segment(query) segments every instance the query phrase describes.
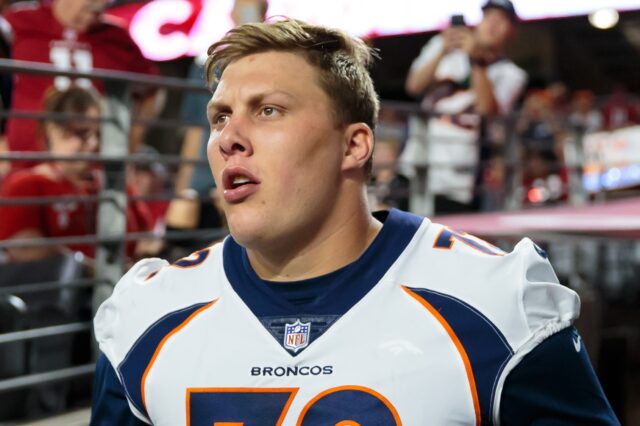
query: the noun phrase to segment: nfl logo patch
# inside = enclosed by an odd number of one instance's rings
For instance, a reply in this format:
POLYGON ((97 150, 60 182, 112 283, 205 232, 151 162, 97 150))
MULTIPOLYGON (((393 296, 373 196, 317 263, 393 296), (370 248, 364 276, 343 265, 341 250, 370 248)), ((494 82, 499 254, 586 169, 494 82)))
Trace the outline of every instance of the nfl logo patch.
POLYGON ((296 352, 308 346, 310 333, 310 322, 304 323, 302 323, 298 318, 294 324, 285 323, 284 344, 285 348, 296 352))

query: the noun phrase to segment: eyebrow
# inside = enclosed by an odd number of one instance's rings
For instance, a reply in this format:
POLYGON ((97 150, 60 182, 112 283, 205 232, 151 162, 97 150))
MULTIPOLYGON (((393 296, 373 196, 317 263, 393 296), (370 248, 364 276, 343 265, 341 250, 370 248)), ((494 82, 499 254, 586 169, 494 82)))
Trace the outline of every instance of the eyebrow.
MULTIPOLYGON (((292 100, 296 99, 291 93, 281 90, 271 90, 269 91, 261 92, 251 95, 248 99, 247 103, 252 107, 258 105, 263 102, 265 98, 275 95, 279 95, 284 96, 292 100)), ((223 112, 227 112, 232 110, 230 106, 227 103, 219 101, 213 101, 213 100, 208 103, 207 108, 207 114, 210 118, 214 113, 223 112)))

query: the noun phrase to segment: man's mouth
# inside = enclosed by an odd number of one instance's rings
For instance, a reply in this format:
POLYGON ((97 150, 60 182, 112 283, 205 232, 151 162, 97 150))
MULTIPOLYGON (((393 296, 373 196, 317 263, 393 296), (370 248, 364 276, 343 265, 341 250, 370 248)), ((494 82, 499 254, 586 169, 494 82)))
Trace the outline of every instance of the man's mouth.
POLYGON ((232 189, 234 189, 246 184, 255 183, 252 181, 248 177, 242 176, 235 176, 233 180, 231 185, 232 189))
POLYGON ((223 171, 223 194, 226 201, 230 203, 234 203, 242 201, 257 191, 260 181, 252 173, 245 169, 240 167, 231 167, 223 171))

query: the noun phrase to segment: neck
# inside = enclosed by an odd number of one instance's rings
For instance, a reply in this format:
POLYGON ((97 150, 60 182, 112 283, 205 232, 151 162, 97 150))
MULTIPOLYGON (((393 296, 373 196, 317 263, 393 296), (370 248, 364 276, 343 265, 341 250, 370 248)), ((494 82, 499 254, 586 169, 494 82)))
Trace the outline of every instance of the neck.
POLYGON ((54 17, 57 22, 61 25, 66 28, 70 27, 71 23, 66 18, 65 12, 62 9, 63 5, 61 5, 59 1, 53 1, 51 4, 51 10, 54 17))
POLYGON ((51 162, 48 166, 52 173, 56 178, 60 180, 65 179, 69 181, 74 184, 78 184, 82 181, 82 177, 78 173, 74 171, 69 169, 65 163, 61 163, 51 162))
POLYGON ((323 275, 334 271, 355 261, 369 246, 382 228, 382 224, 370 214, 364 196, 348 211, 335 209, 334 214, 325 221, 311 239, 297 244, 285 244, 285 250, 269 250, 251 249, 247 250, 250 262, 257 274, 263 279, 273 281, 295 281, 307 279, 323 275))

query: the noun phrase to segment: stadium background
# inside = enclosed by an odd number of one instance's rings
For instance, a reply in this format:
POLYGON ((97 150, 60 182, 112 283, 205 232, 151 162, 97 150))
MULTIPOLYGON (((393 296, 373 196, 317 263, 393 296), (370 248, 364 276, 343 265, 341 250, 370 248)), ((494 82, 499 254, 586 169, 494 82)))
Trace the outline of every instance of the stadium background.
MULTIPOLYGON (((509 117, 492 121, 494 150, 504 153, 502 169, 486 164, 487 174, 503 177, 481 181, 485 203, 478 213, 435 218, 440 222, 490 240, 507 249, 523 235, 530 235, 547 250, 561 281, 579 292, 584 302, 580 327, 606 392, 623 424, 640 424, 640 195, 637 190, 640 184, 640 2, 619 1, 619 21, 609 29, 596 28, 588 16, 613 2, 583 1, 574 11, 566 1, 564 12, 548 2, 548 13, 544 13, 544 2, 539 2, 543 12, 521 22, 516 39, 509 45, 508 56, 529 73, 529 85, 517 111, 509 117), (553 83, 563 83, 568 92, 567 109, 582 96, 591 98, 592 108, 605 114, 604 106, 621 94, 636 113, 618 128, 606 128, 594 135, 568 122, 567 115, 562 134, 564 155, 560 166, 567 172, 559 190, 553 189, 555 164, 546 175, 526 184, 522 178, 527 166, 520 152, 523 136, 517 132, 517 123, 525 114, 528 97, 546 96, 553 83)), ((191 33, 194 40, 217 37, 230 27, 231 1, 158 0, 151 2, 113 2, 107 12, 120 18, 134 36, 136 25, 156 23, 157 37, 134 38, 150 59, 155 59, 162 76, 154 78, 92 70, 91 77, 108 80, 106 117, 120 117, 103 123, 101 156, 107 175, 102 192, 93 202, 99 202, 97 234, 88 238, 99 247, 93 270, 85 270, 85 261, 75 256, 65 256, 32 265, 0 264, 0 295, 2 304, 14 305, 17 298, 28 304, 45 299, 67 304, 95 304, 109 293, 113 282, 129 265, 122 256, 126 215, 122 213, 126 197, 123 175, 139 168, 151 169, 156 183, 152 191, 136 199, 147 202, 170 202, 174 217, 191 216, 194 202, 209 201, 208 195, 185 192, 184 175, 194 172, 187 165, 199 162, 185 147, 186 128, 199 125, 185 120, 181 108, 188 94, 207 93, 202 84, 187 79, 196 43, 185 36, 191 33), (164 88, 167 98, 158 119, 146 123, 145 150, 127 157, 127 130, 131 121, 127 85, 142 83, 164 88), (191 32, 206 13, 214 13, 215 33, 191 32), (182 34, 182 45, 157 49, 171 35, 182 34), (185 9, 182 17, 168 23, 165 9, 175 11, 178 4, 185 9), (139 13, 152 3, 157 13, 141 21, 139 13)), ((0 412, 10 424, 87 424, 92 360, 58 356, 90 340, 86 318, 60 319, 56 310, 40 312, 41 322, 24 322, 1 307, 0 340, 0 412), (40 357, 34 368, 16 367, 27 355, 40 357), (26 404, 18 416, 10 409, 16 404, 26 404)), ((470 24, 478 21, 481 1, 458 2, 455 6, 423 6, 414 11, 415 2, 366 2, 334 0, 329 5, 319 2, 272 1, 268 15, 282 14, 340 27, 359 35, 367 36, 383 57, 371 72, 384 105, 378 137, 401 146, 406 138, 408 117, 425 114, 403 89, 408 68, 424 44, 446 24, 451 14, 463 13, 470 24), (391 24, 379 23, 374 14, 386 11, 391 24), (369 7, 374 10, 357 20, 360 11, 369 7), (334 13, 318 13, 319 5, 334 13)), ((225 234, 220 221, 207 221, 199 216, 147 234, 129 235, 127 239, 155 239, 169 242, 168 256, 176 258, 225 234)), ((371 185, 371 201, 385 206, 407 198, 409 188, 371 185)), ((34 72, 36 64, 16 64, 3 58, 0 67, 3 73, 34 72)), ((2 161, 21 158, 18 152, 2 152, 2 161)), ((0 241, 1 249, 32 242, 0 241)), ((69 77, 89 77, 81 73, 68 72, 69 77)), ((3 115, 20 113, 4 107, 3 115)), ((39 67, 42 72, 57 72, 54 68, 39 67)), ((155 34, 143 25, 143 35, 155 34)), ((395 167, 392 162, 378 167, 395 167)), ((53 240, 48 244, 66 243, 53 240)))

